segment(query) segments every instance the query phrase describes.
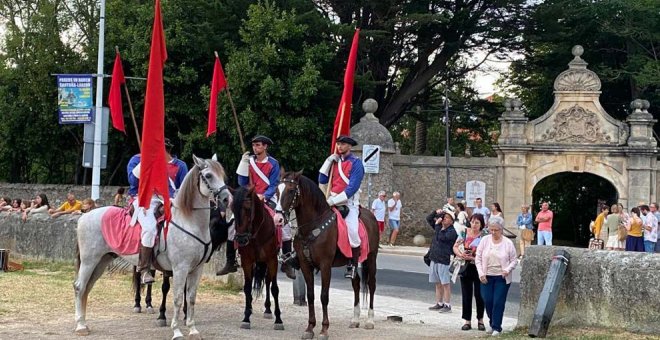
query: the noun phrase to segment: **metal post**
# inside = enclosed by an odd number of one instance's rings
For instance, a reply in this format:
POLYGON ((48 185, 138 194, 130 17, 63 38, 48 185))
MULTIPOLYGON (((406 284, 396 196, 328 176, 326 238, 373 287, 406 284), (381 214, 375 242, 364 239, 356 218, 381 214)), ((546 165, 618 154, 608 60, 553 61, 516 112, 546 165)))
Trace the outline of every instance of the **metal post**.
POLYGON ((554 253, 550 267, 542 290, 537 303, 537 307, 531 324, 528 330, 528 335, 533 338, 538 337, 545 338, 558 300, 560 288, 570 261, 570 254, 565 249, 557 249, 554 253))
POLYGON ((450 188, 450 153, 449 149, 450 139, 450 130, 449 111, 449 107, 448 92, 446 87, 444 93, 445 100, 444 104, 445 108, 445 112, 446 138, 445 155, 446 165, 446 198, 451 197, 450 188))
POLYGON ((105 0, 100 0, 99 40, 98 44, 97 71, 97 79, 96 96, 94 120, 95 127, 94 134, 94 149, 93 160, 92 185, 91 198, 95 200, 100 198, 100 186, 101 164, 102 128, 104 123, 103 120, 102 105, 103 85, 104 71, 103 73, 104 53, 104 33, 105 11, 105 0))
POLYGON ((368 193, 367 208, 370 209, 371 209, 371 192, 372 184, 371 173, 369 173, 367 174, 368 178, 368 190, 367 195, 368 193))

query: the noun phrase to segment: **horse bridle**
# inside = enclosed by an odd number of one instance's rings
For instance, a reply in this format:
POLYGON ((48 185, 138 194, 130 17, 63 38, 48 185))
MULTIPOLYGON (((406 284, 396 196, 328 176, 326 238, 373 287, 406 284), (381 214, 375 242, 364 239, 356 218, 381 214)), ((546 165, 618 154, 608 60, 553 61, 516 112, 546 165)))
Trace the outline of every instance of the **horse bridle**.
MULTIPOLYGON (((215 209, 218 209, 222 204, 222 208, 224 209, 228 208, 219 200, 220 193, 224 190, 228 190, 228 185, 226 185, 226 184, 219 188, 214 190, 211 186, 208 181, 204 175, 201 171, 207 168, 207 166, 203 167, 200 167, 200 172, 199 177, 201 181, 201 182, 205 184, 207 189, 212 193, 213 198, 216 203, 215 205, 215 209)), ((201 189, 198 185, 198 190, 199 190, 201 194, 201 189)))
MULTIPOLYGON (((262 213, 262 218, 260 223, 253 234, 248 226, 248 231, 244 233, 235 233, 235 239, 238 243, 238 245, 242 247, 248 245, 251 239, 255 239, 263 225, 265 220, 265 214, 262 213)), ((253 225, 254 213, 255 207, 253 202, 251 205, 251 212, 250 217, 249 226, 253 225)))
MULTIPOLYGON (((296 205, 298 199, 300 195, 300 189, 299 184, 297 181, 290 179, 283 179, 279 182, 284 183, 290 183, 295 185, 295 192, 291 203, 286 213, 289 214, 293 211, 296 205)), ((282 213, 283 213, 283 211, 277 211, 275 212, 282 213)))

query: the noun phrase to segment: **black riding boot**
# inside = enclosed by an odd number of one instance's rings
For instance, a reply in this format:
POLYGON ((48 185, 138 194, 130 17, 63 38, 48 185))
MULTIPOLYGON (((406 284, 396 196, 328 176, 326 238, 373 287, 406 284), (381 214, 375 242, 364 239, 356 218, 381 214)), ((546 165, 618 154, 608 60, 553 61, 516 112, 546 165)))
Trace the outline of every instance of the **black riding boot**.
POLYGON ((141 284, 150 284, 155 281, 153 277, 150 272, 151 267, 151 263, 153 252, 153 247, 148 247, 141 245, 140 249, 138 266, 136 270, 142 273, 141 280, 141 284))
POLYGON ((360 254, 360 247, 355 247, 357 248, 352 248, 352 257, 349 261, 349 263, 346 268, 345 278, 347 278, 352 279, 356 277, 357 273, 358 262, 360 254))
MULTIPOLYGON (((293 280, 297 279, 296 278, 296 275, 294 270, 292 266, 290 266, 288 262, 283 260, 281 264, 281 271, 285 273, 287 277, 293 280)), ((293 241, 289 240, 287 241, 283 241, 282 248, 282 258, 284 259, 288 259, 291 255, 292 246, 292 242, 293 241)))
POLYGON ((226 246, 226 262, 223 268, 219 270, 219 271, 215 274, 219 276, 224 275, 231 273, 236 272, 238 268, 236 260, 236 251, 234 247, 234 241, 228 240, 226 246))

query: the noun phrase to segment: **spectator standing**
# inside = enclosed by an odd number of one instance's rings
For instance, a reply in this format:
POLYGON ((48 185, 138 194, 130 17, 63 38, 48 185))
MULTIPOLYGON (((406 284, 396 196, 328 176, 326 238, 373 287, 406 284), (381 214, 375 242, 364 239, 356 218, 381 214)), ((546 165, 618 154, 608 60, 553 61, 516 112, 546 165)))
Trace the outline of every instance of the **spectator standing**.
POLYGON ((386 195, 385 191, 380 191, 377 198, 373 202, 371 206, 371 210, 376 218, 378 225, 379 235, 383 235, 385 219, 386 205, 386 195))
POLYGON ((624 250, 624 242, 619 240, 618 235, 618 231, 621 221, 617 204, 613 204, 610 209, 610 214, 608 215, 603 228, 607 231, 607 235, 606 250, 624 250))
MULTIPOLYGON (((653 208, 654 214, 659 223, 660 223, 660 211, 658 211, 658 207, 657 203, 652 203, 651 205, 653 208)), ((660 242, 657 242, 656 240, 655 247, 655 253, 660 253, 660 242)))
POLYGON ((455 213, 456 208, 454 198, 452 197, 447 197, 446 199, 446 203, 442 208, 443 211, 450 211, 455 213))
POLYGON ((501 218, 501 224, 504 225, 504 219, 501 207, 499 203, 497 202, 496 202, 492 204, 490 210, 490 218, 494 217, 498 217, 501 218))
POLYGON ((465 208, 464 204, 460 202, 456 204, 456 220, 454 224, 454 226, 458 235, 460 235, 465 232, 466 229, 470 227, 470 223, 468 215, 466 211, 465 212, 465 208))
POLYGON ((644 252, 644 240, 642 227, 643 223, 639 217, 640 213, 639 208, 635 207, 631 209, 630 222, 627 224, 625 226, 628 232, 626 240, 625 250, 628 251, 644 252))
POLYGON ((26 207, 22 215, 22 220, 25 222, 28 216, 36 215, 41 214, 47 215, 49 211, 50 207, 48 200, 46 195, 42 193, 43 194, 38 194, 32 202, 30 207, 26 207))
POLYGON ((531 245, 531 241, 533 240, 534 236, 532 220, 532 216, 529 210, 529 205, 521 205, 521 214, 518 214, 516 223, 521 233, 521 238, 519 242, 520 250, 520 258, 524 257, 525 248, 531 245))
POLYGON ((650 212, 650 208, 646 205, 642 205, 640 208, 642 215, 646 217, 643 225, 644 231, 644 246, 645 252, 649 253, 653 253, 655 249, 657 243, 658 231, 658 220, 653 213, 650 212))
POLYGON ((118 188, 116 193, 114 196, 113 201, 113 205, 119 207, 125 207, 126 205, 125 188, 123 187, 119 187, 121 188, 118 188))
POLYGON ((484 303, 481 294, 480 282, 478 272, 474 261, 477 247, 482 236, 482 230, 485 226, 482 214, 473 214, 470 220, 470 228, 466 229, 465 233, 458 237, 453 249, 455 255, 466 261, 466 267, 461 276, 462 308, 462 317, 464 324, 461 329, 466 330, 471 330, 472 302, 473 295, 476 302, 477 311, 478 329, 485 332, 485 326, 483 322, 484 310, 484 303))
POLYGON ((547 202, 543 202, 541 206, 541 211, 537 215, 535 220, 538 224, 538 231, 537 235, 538 239, 537 245, 552 245, 552 239, 553 235, 552 232, 552 228, 553 212, 549 209, 549 205, 547 202))
POLYGON ((476 198, 475 203, 476 207, 472 209, 472 214, 481 214, 484 218, 485 223, 488 224, 488 220, 490 216, 490 210, 487 208, 483 206, 483 203, 481 198, 476 198))
POLYGON ((387 205, 388 209, 388 223, 391 230, 391 233, 389 241, 389 246, 393 247, 396 241, 397 236, 400 228, 400 214, 402 206, 400 199, 400 193, 395 191, 392 195, 394 196, 389 200, 387 205))
POLYGON ((477 249, 475 261, 479 277, 482 284, 481 291, 493 336, 499 335, 502 331, 502 323, 508 291, 512 280, 512 272, 518 263, 516 255, 515 247, 512 241, 503 236, 503 225, 497 221, 493 221, 488 225, 489 235, 482 237, 477 249))
POLYGON ((451 312, 450 297, 451 299, 450 282, 451 277, 449 269, 450 258, 453 253, 453 247, 458 237, 453 225, 454 221, 454 214, 450 211, 443 211, 442 217, 437 219, 436 223, 432 226, 434 229, 434 234, 429 253, 429 257, 431 261, 429 268, 429 282, 435 283, 436 299, 436 304, 430 307, 429 310, 437 310, 442 313, 451 312))
POLYGON ((597 216, 595 220, 594 225, 592 232, 595 239, 606 240, 607 236, 606 229, 603 229, 603 226, 607 217, 609 213, 609 206, 603 205, 601 208, 601 213, 597 216))
POLYGON ((64 214, 70 214, 76 211, 81 210, 82 206, 82 202, 75 199, 75 194, 72 192, 68 192, 66 201, 60 206, 56 209, 49 209, 49 214, 54 218, 64 214))

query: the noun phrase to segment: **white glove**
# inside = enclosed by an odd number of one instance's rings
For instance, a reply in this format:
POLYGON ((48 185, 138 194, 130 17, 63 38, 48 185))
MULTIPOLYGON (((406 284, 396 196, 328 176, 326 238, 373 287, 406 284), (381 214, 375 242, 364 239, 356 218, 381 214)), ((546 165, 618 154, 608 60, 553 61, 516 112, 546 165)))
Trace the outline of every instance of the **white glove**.
POLYGON ((132 173, 135 177, 139 179, 140 177, 140 164, 142 163, 139 163, 133 168, 132 173))
POLYGON ((334 196, 330 196, 327 200, 328 205, 333 206, 341 205, 345 204, 348 200, 348 198, 345 192, 345 191, 339 194, 334 196))
POLYGON ((236 171, 236 174, 246 177, 249 176, 249 169, 250 163, 249 165, 250 156, 249 152, 245 152, 242 156, 241 161, 240 161, 236 171))
POLYGON ((328 176, 333 162, 337 162, 341 159, 340 158, 338 154, 333 154, 328 157, 327 158, 319 171, 321 173, 327 176, 328 176))

